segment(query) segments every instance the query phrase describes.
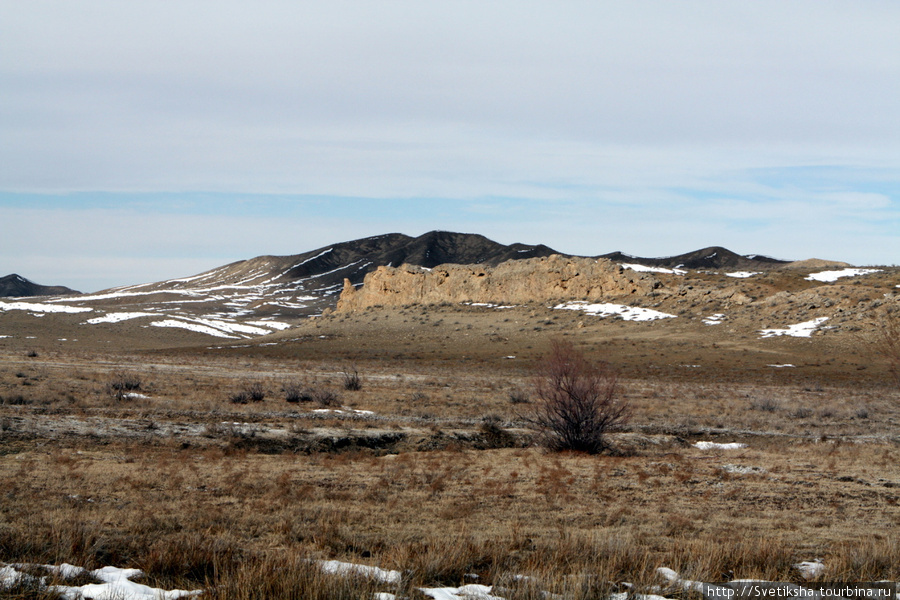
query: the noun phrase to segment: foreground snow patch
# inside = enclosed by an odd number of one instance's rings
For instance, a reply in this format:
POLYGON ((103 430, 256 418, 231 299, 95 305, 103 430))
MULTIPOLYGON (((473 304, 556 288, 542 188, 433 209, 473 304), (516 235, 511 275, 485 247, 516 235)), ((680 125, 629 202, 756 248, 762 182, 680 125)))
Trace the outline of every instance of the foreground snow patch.
POLYGON ((400 583, 401 579, 401 572, 394 570, 387 570, 376 567, 356 564, 334 560, 322 560, 317 563, 321 569, 327 573, 347 576, 354 575, 358 575, 386 583, 400 583))
POLYGON ((797 324, 791 325, 786 329, 765 329, 760 331, 761 337, 765 338, 781 336, 800 337, 810 337, 815 330, 823 323, 828 320, 828 317, 820 317, 809 321, 797 324))
POLYGON ((204 590, 164 590, 136 583, 130 580, 144 576, 143 572, 137 569, 125 569, 109 566, 91 571, 65 563, 61 565, 36 565, 22 564, 10 565, 0 568, 0 589, 8 589, 17 585, 36 585, 52 593, 59 594, 67 600, 81 600, 87 598, 95 600, 172 600, 200 595, 204 590), (19 570, 39 568, 47 571, 50 575, 65 579, 69 579, 82 575, 87 575, 102 582, 76 586, 55 585, 49 586, 45 583, 48 577, 35 577, 19 570))
POLYGON ((840 278, 859 276, 883 271, 880 269, 845 268, 847 269, 835 271, 825 271, 809 275, 805 279, 810 281, 829 282, 833 282, 840 278))
POLYGON ((740 449, 748 447, 743 443, 720 443, 705 441, 699 441, 692 445, 698 449, 705 450, 719 449, 723 450, 740 449))
POLYGON ((675 318, 675 315, 673 315, 650 309, 634 307, 623 305, 607 303, 600 303, 590 304, 585 301, 572 301, 554 306, 553 309, 580 310, 587 314, 601 317, 618 316, 624 320, 629 321, 650 321, 668 318, 675 318))
POLYGON ((478 584, 470 584, 455 588, 451 587, 437 588, 418 588, 422 593, 436 600, 505 600, 504 598, 491 595, 492 587, 478 584))

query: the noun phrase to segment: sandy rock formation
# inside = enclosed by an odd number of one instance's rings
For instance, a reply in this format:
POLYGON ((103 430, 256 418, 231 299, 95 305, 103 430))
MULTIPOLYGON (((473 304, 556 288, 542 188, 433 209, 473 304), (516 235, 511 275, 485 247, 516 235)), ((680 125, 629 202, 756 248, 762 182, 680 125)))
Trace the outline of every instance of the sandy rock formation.
POLYGON ((547 257, 508 261, 493 267, 478 265, 443 265, 430 269, 407 265, 395 268, 383 266, 365 276, 363 287, 356 289, 347 279, 336 310, 347 312, 374 306, 400 306, 412 304, 429 304, 471 302, 502 304, 523 304, 528 302, 573 299, 595 301, 632 296, 646 295, 661 287, 662 283, 655 275, 628 270, 606 259, 576 258, 553 255, 547 257))

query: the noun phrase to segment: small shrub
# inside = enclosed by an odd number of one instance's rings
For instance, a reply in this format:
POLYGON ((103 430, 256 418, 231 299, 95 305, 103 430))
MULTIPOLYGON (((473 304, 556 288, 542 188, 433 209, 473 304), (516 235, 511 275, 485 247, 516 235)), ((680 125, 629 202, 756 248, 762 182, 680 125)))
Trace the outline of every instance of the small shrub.
POLYGON ((317 403, 323 407, 340 406, 340 401, 339 396, 334 392, 325 388, 320 388, 313 391, 314 398, 317 403))
POLYGON ((282 389, 286 402, 291 403, 311 402, 315 400, 314 394, 310 387, 299 381, 289 381, 282 385, 282 389))
POLYGON ((245 384, 241 389, 233 393, 229 397, 229 401, 234 404, 246 404, 252 402, 260 402, 264 400, 266 395, 266 390, 261 382, 251 382, 245 384))
POLYGON ((248 393, 244 390, 240 390, 229 395, 229 402, 233 404, 245 404, 249 403, 249 397, 248 393))
POLYGON ((27 352, 26 356, 30 358, 34 358, 38 357, 38 353, 37 351, 32 349, 27 352))
POLYGON ((137 374, 122 372, 117 372, 112 377, 106 386, 107 393, 118 401, 124 401, 130 399, 130 394, 135 393, 142 388, 142 380, 137 374))
POLYGON ((18 394, 8 397, 0 397, 0 405, 20 406, 32 404, 32 400, 29 399, 20 394, 18 394))
POLYGON ((362 389, 362 383, 357 369, 353 368, 352 370, 345 370, 342 375, 343 377, 343 386, 345 390, 352 391, 358 391, 362 389))
POLYGON ((806 419, 811 417, 813 413, 811 409, 803 407, 798 408, 789 414, 792 419, 806 419))
POLYGON ((780 406, 778 402, 770 398, 766 398, 761 400, 756 400, 751 403, 751 408, 754 410, 773 413, 779 410, 780 406))
POLYGON ((616 399, 617 377, 606 363, 595 364, 590 362, 569 342, 553 340, 550 353, 540 363, 534 385, 535 406, 526 420, 538 433, 547 448, 557 451, 571 450, 595 454, 607 448, 606 433, 625 424, 630 414, 629 405, 616 399))
POLYGON ((510 390, 508 397, 510 403, 515 405, 522 404, 526 404, 530 402, 529 396, 527 392, 520 389, 510 390))

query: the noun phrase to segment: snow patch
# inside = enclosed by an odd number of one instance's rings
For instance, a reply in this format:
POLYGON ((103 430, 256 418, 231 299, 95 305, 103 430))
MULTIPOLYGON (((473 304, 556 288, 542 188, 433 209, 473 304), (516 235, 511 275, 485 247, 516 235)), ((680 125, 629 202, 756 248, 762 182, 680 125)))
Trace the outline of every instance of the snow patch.
POLYGON ((822 559, 815 559, 811 561, 805 561, 791 565, 798 570, 805 579, 812 579, 821 575, 825 570, 825 566, 821 560, 822 559))
POLYGON ((726 315, 721 313, 717 313, 706 317, 701 321, 706 325, 717 325, 721 324, 726 317, 726 315))
POLYGON ((703 450, 729 450, 746 448, 747 444, 734 442, 732 443, 720 443, 705 441, 699 441, 693 444, 694 447, 703 450))
POLYGON ((288 329, 292 326, 290 324, 276 321, 264 321, 247 321, 248 324, 271 329, 278 330, 283 330, 288 329))
POLYGON ((686 275, 687 270, 677 268, 673 269, 658 267, 645 266, 640 264, 622 263, 621 266, 627 269, 633 270, 637 272, 645 272, 669 274, 682 275, 686 275))
POLYGON ((726 276, 736 278, 748 278, 757 275, 762 274, 759 272, 740 271, 738 272, 725 273, 726 276))
POLYGON ((137 569, 125 569, 109 566, 91 571, 65 563, 59 566, 22 564, 8 565, 0 569, 0 589, 6 589, 21 584, 35 584, 53 594, 59 594, 67 600, 80 600, 88 598, 95 600, 173 600, 201 595, 204 590, 164 590, 136 583, 132 579, 141 577, 145 574, 137 569), (16 569, 41 568, 51 574, 66 580, 82 575, 88 575, 102 582, 75 586, 58 585, 46 586, 46 577, 36 578, 16 569))
POLYGON ((554 309, 581 310, 587 314, 602 317, 617 316, 627 321, 650 321, 668 318, 675 318, 675 315, 673 315, 650 309, 634 307, 623 305, 607 303, 600 303, 590 304, 585 301, 571 301, 553 307, 554 309))
POLYGON ((320 560, 317 563, 320 568, 327 573, 348 576, 355 575, 359 575, 385 583, 400 583, 401 579, 401 572, 394 570, 387 570, 376 567, 356 564, 334 560, 320 560))
POLYGON ((859 276, 883 271, 880 269, 851 268, 846 268, 846 269, 834 271, 825 271, 809 275, 805 279, 810 281, 829 282, 833 282, 840 278, 859 276))
POLYGON ((54 305, 43 303, 17 302, 4 302, 0 301, 0 310, 4 311, 15 310, 22 310, 31 311, 35 313, 73 313, 92 312, 94 309, 83 307, 77 307, 65 305, 54 305))
POLYGON ((760 331, 761 338, 767 338, 780 336, 801 337, 811 337, 812 333, 823 323, 828 320, 828 317, 820 317, 809 321, 797 324, 791 325, 786 329, 765 329, 760 331))
POLYGON ((351 409, 315 409, 311 412, 321 414, 338 414, 342 415, 346 414, 365 415, 374 415, 375 413, 369 410, 351 409))
POLYGON ((155 313, 141 312, 114 312, 112 313, 108 313, 103 316, 90 319, 86 321, 86 324, 115 323, 136 318, 145 317, 158 317, 159 315, 155 313))
POLYGON ((428 588, 417 588, 424 594, 436 600, 505 600, 504 598, 491 595, 492 587, 479 584, 471 584, 458 587, 428 588))
POLYGON ((241 339, 236 336, 229 335, 221 330, 211 327, 195 323, 191 323, 174 319, 169 319, 161 321, 150 322, 150 326, 159 327, 163 327, 180 328, 217 337, 232 339, 241 339))

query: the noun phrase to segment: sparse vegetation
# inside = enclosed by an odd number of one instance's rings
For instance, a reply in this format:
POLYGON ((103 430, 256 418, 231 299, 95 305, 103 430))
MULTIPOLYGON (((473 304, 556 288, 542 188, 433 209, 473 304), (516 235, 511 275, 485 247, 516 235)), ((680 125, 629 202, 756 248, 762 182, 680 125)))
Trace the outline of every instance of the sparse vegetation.
POLYGON ((607 448, 606 434, 626 423, 630 413, 628 404, 616 397, 617 377, 608 365, 591 363, 569 341, 552 340, 550 353, 540 362, 534 386, 535 403, 532 411, 526 419, 539 433, 543 442, 548 448, 558 451, 569 450, 595 454, 607 448))
POLYGON ((898 386, 900 386, 900 309, 882 311, 869 338, 870 343, 874 349, 887 363, 889 372, 898 386))

